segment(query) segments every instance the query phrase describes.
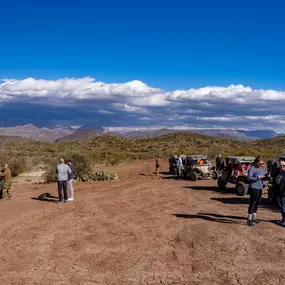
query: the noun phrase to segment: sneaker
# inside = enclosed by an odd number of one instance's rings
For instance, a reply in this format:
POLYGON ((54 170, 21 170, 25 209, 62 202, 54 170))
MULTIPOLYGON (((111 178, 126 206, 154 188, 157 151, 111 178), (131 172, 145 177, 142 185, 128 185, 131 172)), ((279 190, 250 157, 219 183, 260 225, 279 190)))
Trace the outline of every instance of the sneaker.
POLYGON ((279 224, 284 227, 285 227, 285 221, 283 221, 279 224))
POLYGON ((70 199, 69 197, 67 201, 74 201, 74 197, 70 197, 70 199))
POLYGON ((257 224, 251 220, 248 220, 247 225, 250 226, 254 226, 257 224))

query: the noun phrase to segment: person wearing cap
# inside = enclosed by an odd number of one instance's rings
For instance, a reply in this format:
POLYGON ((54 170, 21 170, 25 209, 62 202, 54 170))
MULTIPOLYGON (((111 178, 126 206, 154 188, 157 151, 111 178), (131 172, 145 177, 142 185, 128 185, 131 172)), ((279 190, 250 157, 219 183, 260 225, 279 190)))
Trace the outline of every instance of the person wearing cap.
POLYGON ((70 167, 66 164, 63 158, 61 158, 60 161, 61 162, 57 165, 56 170, 58 185, 59 203, 66 202, 68 199, 67 190, 67 186, 68 176, 71 172, 71 171, 70 167))
POLYGON ((70 198, 69 196, 68 201, 74 201, 74 188, 73 184, 74 176, 74 169, 72 165, 72 161, 71 163, 70 159, 67 163, 71 171, 72 172, 68 174, 68 181, 67 183, 68 191, 70 195, 70 198))
POLYGON ((263 167, 264 163, 261 157, 259 155, 254 161, 252 165, 248 171, 249 193, 250 195, 250 202, 248 210, 248 220, 247 222, 248 226, 255 226, 256 224, 256 219, 257 211, 262 195, 263 184, 265 176, 265 173, 262 167, 263 167))
POLYGON ((12 178, 11 171, 9 168, 8 164, 5 164, 1 172, 0 173, 0 177, 3 177, 4 183, 3 182, 2 195, 2 199, 5 200, 10 200, 12 197, 11 189, 12 183, 12 178))
POLYGON ((279 167, 280 171, 278 176, 277 174, 275 181, 278 186, 277 197, 279 203, 281 215, 281 219, 280 224, 281 226, 285 227, 285 163, 284 161, 280 161, 279 167))

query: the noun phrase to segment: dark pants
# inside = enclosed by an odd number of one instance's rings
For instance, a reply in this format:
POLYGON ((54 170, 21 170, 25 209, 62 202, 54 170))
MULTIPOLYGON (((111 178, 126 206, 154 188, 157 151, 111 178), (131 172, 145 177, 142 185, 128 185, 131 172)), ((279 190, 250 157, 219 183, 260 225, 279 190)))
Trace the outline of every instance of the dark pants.
POLYGON ((280 206, 281 216, 282 214, 282 219, 285 220, 285 197, 278 197, 278 201, 280 206))
POLYGON ((262 189, 255 189, 251 188, 249 189, 250 199, 250 204, 248 209, 248 213, 250 214, 257 213, 257 211, 259 204, 261 200, 262 194, 262 189))
POLYGON ((64 196, 64 200, 67 200, 68 199, 67 190, 67 181, 58 181, 58 189, 59 201, 62 201, 63 199, 63 194, 64 196))

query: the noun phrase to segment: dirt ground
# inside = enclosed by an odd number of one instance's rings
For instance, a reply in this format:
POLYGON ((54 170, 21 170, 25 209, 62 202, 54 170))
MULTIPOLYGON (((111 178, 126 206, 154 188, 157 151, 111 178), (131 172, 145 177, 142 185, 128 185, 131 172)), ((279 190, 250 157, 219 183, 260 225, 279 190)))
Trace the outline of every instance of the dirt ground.
MULTIPOLYGON (((79 285, 104 284, 108 285, 149 284, 204 284, 236 284, 240 285, 275 284, 285 284, 285 230, 274 222, 280 218, 280 214, 265 203, 261 207, 257 216, 265 222, 254 227, 246 227, 248 197, 238 197, 232 193, 221 193, 216 190, 215 181, 178 181, 164 173, 159 179, 153 173, 154 161, 142 161, 110 168, 111 170, 120 174, 120 180, 109 182, 83 183, 76 184, 75 202, 64 204, 60 208, 57 203, 30 199, 48 191, 57 197, 56 185, 37 185, 14 183, 13 188, 13 201, 0 201, 1 217, 0 285, 50 284, 55 285, 66 284, 79 285)), ((166 163, 161 171, 167 171, 166 163)))

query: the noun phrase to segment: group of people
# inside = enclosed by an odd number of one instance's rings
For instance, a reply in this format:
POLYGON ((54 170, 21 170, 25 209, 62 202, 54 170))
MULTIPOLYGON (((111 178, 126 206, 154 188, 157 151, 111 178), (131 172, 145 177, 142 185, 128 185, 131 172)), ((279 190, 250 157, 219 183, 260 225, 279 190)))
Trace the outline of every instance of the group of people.
MULTIPOLYGON (((70 201, 74 201, 74 187, 73 183, 74 177, 74 169, 70 160, 65 165, 65 161, 62 157, 59 164, 56 167, 56 172, 58 187, 59 203, 70 201), (69 192, 69 197, 67 196, 69 192)), ((10 170, 8 164, 5 164, 3 168, 0 172, 1 185, 0 198, 2 200, 8 200, 12 199, 12 194, 11 190, 12 182, 12 175, 10 170)))
POLYGON ((74 201, 74 187, 73 183, 74 177, 74 170, 72 164, 73 163, 69 160, 65 165, 65 161, 62 157, 59 164, 56 167, 56 173, 57 177, 58 189, 59 203, 70 201, 74 201), (68 195, 68 191, 69 193, 69 198, 68 195))

